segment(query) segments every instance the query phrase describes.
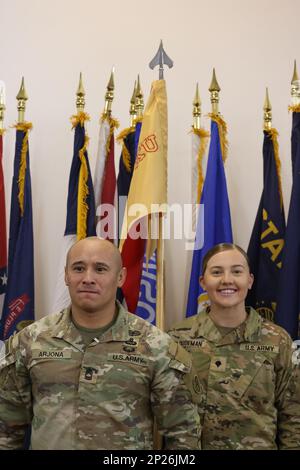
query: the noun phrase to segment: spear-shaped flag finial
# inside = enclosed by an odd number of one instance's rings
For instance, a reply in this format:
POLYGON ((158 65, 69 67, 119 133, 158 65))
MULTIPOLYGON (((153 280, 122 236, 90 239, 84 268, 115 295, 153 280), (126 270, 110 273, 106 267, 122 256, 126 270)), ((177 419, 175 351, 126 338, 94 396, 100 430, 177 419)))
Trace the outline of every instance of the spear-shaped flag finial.
POLYGON ((163 44, 161 39, 160 44, 158 50, 156 54, 152 60, 150 61, 149 66, 152 69, 158 65, 159 65, 159 79, 164 79, 164 64, 171 68, 173 67, 173 62, 166 53, 163 47, 163 44))

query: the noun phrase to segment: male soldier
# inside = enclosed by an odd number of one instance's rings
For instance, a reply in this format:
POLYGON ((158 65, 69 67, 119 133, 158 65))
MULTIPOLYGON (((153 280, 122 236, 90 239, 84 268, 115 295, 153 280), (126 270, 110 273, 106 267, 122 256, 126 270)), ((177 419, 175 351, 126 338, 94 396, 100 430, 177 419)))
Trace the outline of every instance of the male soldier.
POLYGON ((126 270, 122 266, 118 249, 110 242, 93 237, 76 242, 68 253, 65 272, 65 281, 69 288, 72 305, 67 309, 45 317, 24 329, 7 342, 7 356, 0 362, 0 449, 22 449, 25 428, 30 422, 32 427, 31 449, 127 449, 153 449, 153 416, 157 419, 158 428, 165 438, 167 449, 199 449, 200 425, 196 407, 191 400, 193 395, 198 401, 202 397, 196 377, 192 375, 189 355, 167 335, 147 322, 129 313, 115 301, 116 291, 125 282, 126 270))

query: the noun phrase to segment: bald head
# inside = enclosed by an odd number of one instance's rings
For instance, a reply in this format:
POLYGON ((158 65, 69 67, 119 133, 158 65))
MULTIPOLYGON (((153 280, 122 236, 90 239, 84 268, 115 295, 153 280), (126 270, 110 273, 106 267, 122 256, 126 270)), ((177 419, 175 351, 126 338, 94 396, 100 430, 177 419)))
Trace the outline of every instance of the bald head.
POLYGON ((93 247, 94 245, 95 251, 99 250, 106 253, 107 255, 111 256, 112 262, 115 267, 116 271, 120 271, 122 268, 122 260, 121 255, 119 249, 111 242, 94 236, 92 237, 88 237, 78 241, 73 244, 70 248, 67 253, 66 260, 66 269, 68 269, 71 257, 74 252, 78 253, 87 246, 93 247))

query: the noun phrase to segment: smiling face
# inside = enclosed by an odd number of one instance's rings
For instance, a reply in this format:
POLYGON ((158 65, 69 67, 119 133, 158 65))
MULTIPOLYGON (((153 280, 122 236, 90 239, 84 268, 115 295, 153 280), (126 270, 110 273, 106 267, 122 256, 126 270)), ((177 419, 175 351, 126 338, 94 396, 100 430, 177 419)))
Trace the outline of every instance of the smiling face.
POLYGON ((114 308, 117 288, 122 286, 125 280, 126 274, 126 269, 121 267, 121 258, 118 249, 110 242, 92 237, 77 242, 70 250, 67 257, 67 265, 65 271, 65 282, 68 287, 72 303, 72 309, 82 312, 93 313, 98 313, 114 308))
POLYGON ((250 273, 247 261, 240 251, 236 249, 231 249, 214 254, 208 261, 204 274, 200 278, 200 283, 203 289, 206 291, 211 302, 211 307, 220 307, 227 308, 238 307, 243 305, 248 292, 253 283, 253 275, 250 273))

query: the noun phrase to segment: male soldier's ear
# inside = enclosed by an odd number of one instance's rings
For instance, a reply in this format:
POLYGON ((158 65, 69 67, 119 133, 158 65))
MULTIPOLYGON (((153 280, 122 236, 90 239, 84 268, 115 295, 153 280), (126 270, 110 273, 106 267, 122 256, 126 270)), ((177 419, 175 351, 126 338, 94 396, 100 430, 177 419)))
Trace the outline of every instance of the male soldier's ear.
POLYGON ((69 286, 69 283, 67 277, 67 271, 65 266, 65 277, 64 275, 65 285, 68 286, 69 286))
POLYGON ((119 271, 118 278, 118 287, 122 287, 125 281, 127 274, 127 269, 125 267, 121 267, 123 268, 119 271))

